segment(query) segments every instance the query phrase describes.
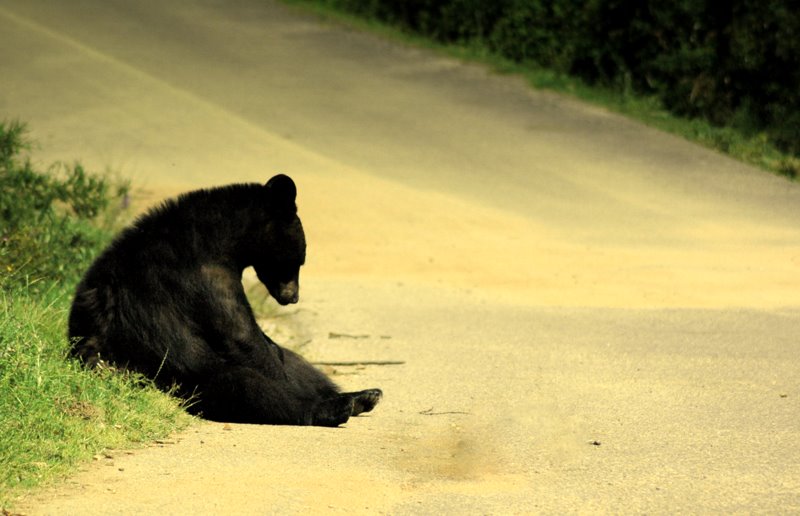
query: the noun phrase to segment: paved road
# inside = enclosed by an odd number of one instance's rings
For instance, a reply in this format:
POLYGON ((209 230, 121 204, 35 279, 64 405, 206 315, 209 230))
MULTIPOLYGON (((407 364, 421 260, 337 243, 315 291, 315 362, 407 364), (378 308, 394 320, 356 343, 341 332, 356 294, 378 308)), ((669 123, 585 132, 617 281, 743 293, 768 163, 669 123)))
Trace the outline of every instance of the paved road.
POLYGON ((165 445, 100 461, 61 487, 20 505, 29 513, 336 512, 788 512, 800 510, 799 352, 800 298, 800 187, 600 110, 555 95, 528 91, 520 81, 330 24, 265 0, 155 2, 0 0, 0 115, 29 121, 44 161, 79 158, 92 169, 112 168, 144 188, 147 201, 188 188, 238 181, 263 181, 279 170, 295 177, 310 245, 299 310, 268 322, 315 361, 403 361, 402 365, 333 368, 339 382, 348 387, 383 387, 387 397, 375 413, 337 430, 202 424, 165 445))

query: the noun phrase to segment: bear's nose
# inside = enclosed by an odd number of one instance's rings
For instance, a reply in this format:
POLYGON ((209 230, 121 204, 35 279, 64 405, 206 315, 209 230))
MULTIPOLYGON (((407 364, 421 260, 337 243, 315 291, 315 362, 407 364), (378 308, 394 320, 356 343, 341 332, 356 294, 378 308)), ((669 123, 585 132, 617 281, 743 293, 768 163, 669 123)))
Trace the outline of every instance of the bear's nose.
POLYGON ((294 281, 283 285, 280 291, 280 297, 284 304, 294 304, 298 302, 299 298, 299 285, 294 281))

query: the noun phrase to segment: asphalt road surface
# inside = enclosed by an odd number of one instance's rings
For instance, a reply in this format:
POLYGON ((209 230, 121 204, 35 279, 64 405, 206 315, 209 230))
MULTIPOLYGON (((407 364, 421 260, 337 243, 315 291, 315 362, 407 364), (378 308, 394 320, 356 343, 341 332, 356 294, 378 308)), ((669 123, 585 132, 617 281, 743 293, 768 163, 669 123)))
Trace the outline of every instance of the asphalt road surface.
POLYGON ((182 190, 240 181, 265 181, 276 172, 289 173, 299 184, 298 204, 309 242, 309 260, 302 274, 301 303, 265 321, 270 333, 318 362, 359 362, 325 367, 346 388, 382 387, 386 397, 374 412, 337 429, 200 424, 169 440, 135 452, 112 452, 62 484, 19 502, 28 514, 150 514, 334 512, 371 513, 800 512, 800 186, 593 107, 550 93, 530 92, 520 80, 345 28, 266 0, 190 1, 0 0, 0 118, 27 120, 41 149, 33 155, 41 164, 78 158, 91 170, 110 170, 133 180, 141 206, 182 190))

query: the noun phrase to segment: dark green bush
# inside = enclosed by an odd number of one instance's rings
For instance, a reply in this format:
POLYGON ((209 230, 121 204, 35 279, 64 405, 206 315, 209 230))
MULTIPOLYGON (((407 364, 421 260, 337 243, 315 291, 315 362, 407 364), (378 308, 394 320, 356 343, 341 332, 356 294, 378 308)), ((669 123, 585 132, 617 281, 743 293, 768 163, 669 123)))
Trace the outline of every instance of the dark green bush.
POLYGON ((44 173, 34 170, 29 159, 22 154, 28 147, 24 137, 26 127, 18 123, 0 123, 0 289, 10 290, 23 285, 35 290, 40 279, 47 278, 51 283, 76 282, 87 262, 108 240, 109 234, 94 223, 101 213, 109 213, 110 203, 124 199, 128 188, 124 185, 113 186, 107 179, 89 174, 78 163, 72 166, 56 165, 44 173))
POLYGON ((747 134, 763 134, 783 151, 800 156, 800 36, 800 0, 734 0, 726 3, 709 0, 677 0, 670 2, 631 0, 413 0, 398 2, 391 0, 319 0, 334 7, 387 22, 443 42, 478 44, 513 61, 531 63, 581 78, 591 84, 610 86, 624 93, 656 95, 669 110, 682 116, 705 119, 716 125, 732 127, 747 134))

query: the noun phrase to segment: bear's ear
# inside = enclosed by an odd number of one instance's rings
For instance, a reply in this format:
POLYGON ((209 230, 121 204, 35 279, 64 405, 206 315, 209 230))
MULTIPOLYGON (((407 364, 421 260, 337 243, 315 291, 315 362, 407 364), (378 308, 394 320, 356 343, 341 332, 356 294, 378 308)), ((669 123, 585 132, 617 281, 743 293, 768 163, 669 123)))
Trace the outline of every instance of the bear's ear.
POLYGON ((295 202, 297 191, 294 181, 290 177, 283 174, 279 174, 271 178, 266 184, 267 193, 272 206, 282 211, 287 211, 296 212, 295 202))

